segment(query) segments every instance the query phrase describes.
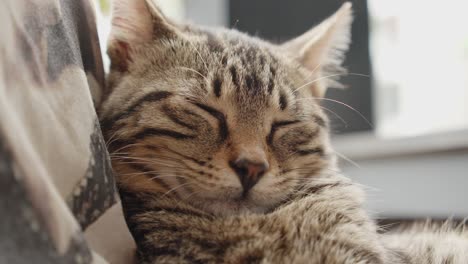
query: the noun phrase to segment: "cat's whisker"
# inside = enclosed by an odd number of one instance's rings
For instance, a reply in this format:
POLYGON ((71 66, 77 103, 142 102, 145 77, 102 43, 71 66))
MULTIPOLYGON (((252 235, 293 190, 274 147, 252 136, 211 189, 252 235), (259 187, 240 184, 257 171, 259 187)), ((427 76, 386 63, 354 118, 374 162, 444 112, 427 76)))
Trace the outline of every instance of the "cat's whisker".
POLYGON ((190 68, 181 66, 177 67, 177 68, 193 72, 205 79, 206 82, 209 83, 209 81, 206 76, 205 76, 201 73, 200 72, 195 70, 195 69, 190 68))
POLYGON ((163 161, 173 161, 176 163, 182 163, 181 160, 174 158, 175 157, 165 156, 160 155, 153 157, 144 156, 142 157, 136 157, 125 155, 111 155, 111 159, 122 159, 120 160, 130 159, 137 160, 135 159, 143 160, 143 159, 149 162, 160 160, 163 161))
POLYGON ((302 157, 298 157, 295 155, 299 153, 299 150, 297 150, 290 153, 290 154, 286 156, 286 160, 291 159, 299 159, 302 157))
MULTIPOLYGON (((183 173, 188 174, 192 172, 196 172, 198 170, 195 168, 193 168, 187 164, 182 160, 177 159, 169 160, 165 158, 156 158, 148 159, 136 157, 123 156, 119 157, 113 157, 112 160, 131 160, 127 162, 119 161, 120 164, 140 164, 147 165, 152 166, 150 165, 164 166, 166 169, 169 168, 174 171, 183 173)), ((160 174, 161 169, 157 171, 148 171, 145 173, 152 173, 152 172, 160 174)))
MULTIPOLYGON (((173 174, 162 174, 158 172, 154 172, 154 171, 152 172, 146 172, 131 174, 127 175, 126 177, 127 181, 128 179, 132 179, 139 176, 147 176, 146 181, 150 182, 159 178, 155 178, 153 177, 158 177, 171 178, 169 177, 164 177, 167 176, 173 176, 173 174)), ((176 169, 175 168, 173 172, 178 172, 181 170, 176 169)))
MULTIPOLYGON (((335 170, 327 168, 321 168, 320 171, 316 171, 318 170, 314 167, 314 168, 303 167, 305 168, 298 168, 290 172, 298 173, 300 175, 304 175, 310 177, 316 177, 322 173, 331 172, 335 174, 337 174, 342 173, 338 170, 335 170)), ((327 173, 326 175, 328 175, 327 173)))
MULTIPOLYGON (((170 147, 165 146, 161 146, 162 149, 165 149, 170 152, 174 154, 183 159, 188 160, 193 160, 191 159, 195 160, 195 158, 183 155, 174 150, 169 148, 170 147)), ((194 161, 195 165, 197 162, 194 161)))
POLYGON ((311 71, 311 75, 313 75, 317 69, 319 69, 323 63, 321 61, 320 63, 318 63, 316 67, 313 67, 315 68, 311 71))
POLYGON ((151 177, 149 177, 145 180, 149 181, 152 181, 157 179, 168 178, 176 178, 191 179, 190 177, 175 175, 173 174, 180 172, 180 173, 184 173, 184 171, 183 169, 173 168, 171 172, 150 171, 139 173, 134 174, 129 177, 130 178, 140 175, 155 175, 151 177))
POLYGON ((148 180, 152 180, 164 178, 176 178, 191 179, 190 177, 181 176, 177 175, 169 174, 158 174, 158 175, 148 178, 148 180))
POLYGON ((120 152, 119 151, 129 148, 137 146, 143 146, 146 144, 140 143, 131 143, 133 144, 129 144, 122 147, 116 150, 112 151, 111 155, 112 154, 116 154, 120 152))
POLYGON ((182 201, 182 199, 177 202, 176 206, 179 206, 181 202, 185 202, 190 200, 188 199, 194 196, 194 195, 198 195, 199 194, 207 191, 206 189, 202 188, 201 187, 197 185, 197 187, 201 189, 201 190, 194 192, 193 192, 187 196, 182 198, 184 199, 182 201))
POLYGON ((141 161, 146 162, 149 164, 153 163, 157 165, 163 164, 169 164, 167 165, 173 164, 180 165, 184 165, 184 164, 175 160, 168 159, 164 158, 143 158, 139 157, 123 156, 115 156, 111 157, 111 160, 117 161, 121 163, 127 161, 141 161))
MULTIPOLYGON (((301 164, 300 167, 295 168, 293 169, 299 170, 304 169, 308 171, 312 170, 315 171, 316 171, 317 167, 316 169, 317 163, 308 163, 306 164, 301 164)), ((332 170, 331 168, 325 167, 321 168, 323 167, 321 165, 320 170, 332 170)), ((336 172, 338 172, 337 170, 336 172)))
POLYGON ((339 115, 335 112, 323 106, 319 105, 319 107, 326 111, 331 113, 336 117, 343 123, 344 123, 347 128, 349 126, 347 122, 339 115))
POLYGON ((188 183, 180 184, 178 185, 173 188, 172 188, 161 196, 162 198, 166 197, 166 196, 184 186, 186 186, 192 184, 191 182, 186 182, 188 183))
MULTIPOLYGON (((318 174, 311 174, 310 171, 305 170, 303 171, 296 171, 297 175, 297 176, 302 177, 309 178, 313 179, 313 178, 317 179, 318 174)), ((324 169, 321 171, 328 172, 333 175, 334 174, 341 173, 333 170, 326 170, 324 169)), ((327 177, 326 175, 325 177, 327 177)))
POLYGON ((188 41, 188 42, 192 47, 198 55, 199 57, 202 61, 207 71, 209 71, 209 69, 206 62, 203 58, 200 52, 199 51, 191 41, 188 41))
MULTIPOLYGON (((173 161, 177 163, 185 162, 179 158, 172 156, 163 155, 158 153, 158 154, 147 155, 141 156, 145 158, 149 158, 152 160, 156 160, 158 159, 163 160, 173 161)), ((109 155, 112 157, 130 157, 128 156, 134 154, 132 153, 126 153, 120 152, 118 153, 113 153, 109 155)), ((177 155, 179 153, 174 152, 170 152, 177 155)), ((170 151, 172 150, 168 149, 166 149, 170 151)))
POLYGON ((371 122, 360 112, 354 108, 347 104, 340 101, 328 98, 321 98, 313 97, 310 97, 306 98, 300 98, 296 100, 321 100, 333 102, 344 106, 353 111, 357 114, 372 128, 373 128, 373 126, 371 122))
POLYGON ((356 76, 366 77, 370 78, 370 75, 363 74, 357 73, 342 73, 338 74, 333 74, 320 77, 306 83, 294 89, 293 92, 294 93, 303 88, 307 86, 323 79, 324 79, 341 76, 349 76, 347 75, 356 76))
MULTIPOLYGON (((151 170, 149 171, 138 172, 124 173, 118 175, 121 176, 130 176, 147 175, 151 175, 156 174, 160 175, 161 173, 161 171, 157 170, 151 170)), ((173 167, 174 171, 177 171, 179 169, 184 169, 182 168, 173 167)))
POLYGON ((340 153, 335 150, 334 149, 334 153, 338 156, 344 160, 348 162, 354 166, 358 168, 361 168, 360 165, 355 162, 349 158, 345 156, 346 155, 340 153))
POLYGON ((146 158, 137 157, 127 156, 112 156, 111 159, 114 160, 132 160, 141 161, 152 162, 153 160, 146 158))
POLYGON ((110 147, 108 146, 115 140, 113 140, 116 135, 121 131, 118 130, 114 132, 111 136, 105 143, 106 147, 110 147))
POLYGON ((312 71, 308 72, 307 75, 304 79, 305 82, 307 82, 311 81, 311 79, 316 77, 315 74, 314 74, 317 69, 319 69, 322 64, 323 63, 318 63, 318 65, 314 67, 312 71))
POLYGON ((144 172, 139 172, 129 173, 125 173, 119 174, 119 177, 125 177, 127 179, 131 179, 141 175, 150 175, 156 172, 157 171, 146 171, 144 172))
POLYGON ((125 165, 129 165, 133 164, 138 165, 145 165, 149 166, 154 165, 160 165, 164 166, 171 167, 172 164, 163 162, 159 162, 151 161, 153 162, 139 161, 133 161, 123 162, 119 161, 119 164, 125 165))

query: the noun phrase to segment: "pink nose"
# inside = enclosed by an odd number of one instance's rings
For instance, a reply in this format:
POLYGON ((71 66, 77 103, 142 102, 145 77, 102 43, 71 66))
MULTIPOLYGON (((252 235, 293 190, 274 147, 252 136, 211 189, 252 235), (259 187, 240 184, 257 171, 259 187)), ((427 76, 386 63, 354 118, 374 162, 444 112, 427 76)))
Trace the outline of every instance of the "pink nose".
POLYGON ((245 194, 256 184, 269 168, 269 165, 267 161, 253 161, 245 158, 241 158, 230 162, 230 166, 236 173, 243 187, 244 193, 245 194))

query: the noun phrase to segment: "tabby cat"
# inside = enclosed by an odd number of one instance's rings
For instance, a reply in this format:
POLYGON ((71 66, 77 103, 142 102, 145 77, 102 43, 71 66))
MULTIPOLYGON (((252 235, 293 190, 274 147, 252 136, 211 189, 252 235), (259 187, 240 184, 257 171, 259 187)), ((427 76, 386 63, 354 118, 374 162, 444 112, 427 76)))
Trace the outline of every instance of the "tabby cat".
POLYGON ((351 4, 347 2, 333 15, 306 33, 281 45, 276 45, 234 30, 208 28, 172 22, 165 18, 152 0, 115 0, 112 27, 108 50, 112 63, 108 78, 109 92, 99 111, 103 131, 107 140, 118 182, 127 222, 138 246, 139 260, 144 263, 468 263, 468 233, 462 228, 428 229, 424 231, 382 235, 362 207, 363 194, 360 188, 340 173, 336 165, 334 152, 329 143, 328 121, 319 104, 327 87, 339 86, 333 77, 342 74, 341 62, 350 42, 351 4), (436 243, 444 236, 447 245, 438 248, 436 243))

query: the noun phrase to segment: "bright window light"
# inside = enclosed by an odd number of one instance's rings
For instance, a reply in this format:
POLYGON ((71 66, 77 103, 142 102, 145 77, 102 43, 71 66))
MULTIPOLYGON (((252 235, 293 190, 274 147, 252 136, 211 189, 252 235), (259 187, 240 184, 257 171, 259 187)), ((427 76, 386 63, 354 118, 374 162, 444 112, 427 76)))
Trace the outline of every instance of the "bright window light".
POLYGON ((443 2, 436 1, 374 0, 369 0, 371 36, 371 53, 375 83, 374 102, 377 120, 377 135, 385 137, 393 137, 414 136, 468 128, 468 14, 468 1, 452 0, 447 0, 443 2))

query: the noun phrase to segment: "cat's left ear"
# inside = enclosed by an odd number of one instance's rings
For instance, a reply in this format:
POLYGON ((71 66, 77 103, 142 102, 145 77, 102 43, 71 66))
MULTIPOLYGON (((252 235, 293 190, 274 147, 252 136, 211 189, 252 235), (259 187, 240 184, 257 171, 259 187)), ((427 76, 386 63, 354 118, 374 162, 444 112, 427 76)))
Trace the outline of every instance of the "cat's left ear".
POLYGON ((300 36, 281 45, 282 49, 291 54, 304 66, 312 73, 316 81, 310 84, 313 96, 320 97, 324 96, 327 88, 331 86, 338 88, 342 86, 331 77, 325 77, 329 75, 335 75, 343 72, 341 65, 344 59, 344 54, 349 48, 351 38, 352 6, 350 2, 345 2, 338 11, 318 25, 300 36))

